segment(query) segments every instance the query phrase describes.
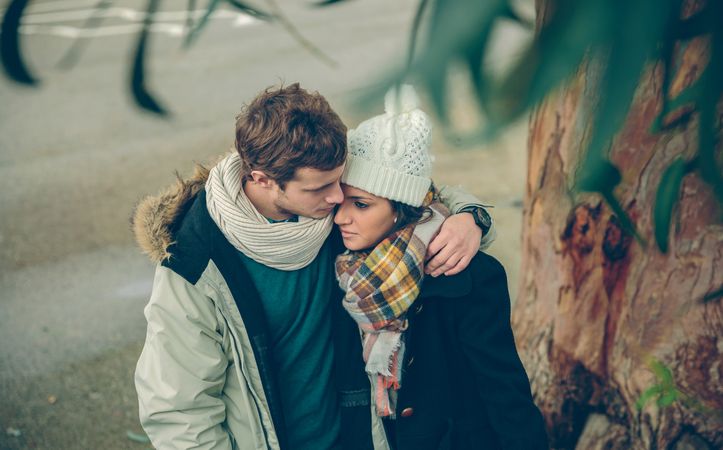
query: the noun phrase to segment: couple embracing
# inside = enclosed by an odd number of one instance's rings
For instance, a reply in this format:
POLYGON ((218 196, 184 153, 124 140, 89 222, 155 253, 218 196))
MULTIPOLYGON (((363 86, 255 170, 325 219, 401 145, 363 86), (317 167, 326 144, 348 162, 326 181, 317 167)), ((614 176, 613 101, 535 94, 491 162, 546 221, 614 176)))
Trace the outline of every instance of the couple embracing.
POLYGON ((543 419, 532 400, 527 377, 516 351, 509 320, 510 305, 504 269, 494 258, 482 252, 494 238, 493 224, 480 202, 465 191, 432 185, 431 122, 419 108, 414 89, 407 85, 387 94, 384 114, 371 118, 350 132, 323 97, 294 85, 267 89, 250 102, 237 117, 235 149, 209 170, 199 167, 193 177, 139 203, 133 223, 138 243, 157 264, 151 298, 144 311, 148 323, 146 339, 135 373, 141 423, 156 448, 317 450, 342 449, 547 449, 543 419))

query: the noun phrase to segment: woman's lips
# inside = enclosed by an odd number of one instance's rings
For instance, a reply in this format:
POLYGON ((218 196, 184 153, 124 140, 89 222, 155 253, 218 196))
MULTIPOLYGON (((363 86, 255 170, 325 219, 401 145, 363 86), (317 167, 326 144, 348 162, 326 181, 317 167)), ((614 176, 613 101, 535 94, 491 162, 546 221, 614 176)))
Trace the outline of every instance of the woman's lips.
POLYGON ((343 238, 348 238, 353 236, 357 233, 348 232, 350 231, 340 230, 343 238))

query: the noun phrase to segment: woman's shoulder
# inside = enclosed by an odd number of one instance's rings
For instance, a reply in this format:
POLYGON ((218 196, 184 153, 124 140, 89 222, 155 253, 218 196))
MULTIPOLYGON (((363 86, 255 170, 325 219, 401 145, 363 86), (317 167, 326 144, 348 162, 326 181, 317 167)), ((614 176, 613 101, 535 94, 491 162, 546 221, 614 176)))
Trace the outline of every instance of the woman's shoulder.
POLYGON ((479 290, 480 286, 504 280, 506 287, 506 275, 505 270, 501 263, 494 257, 484 252, 478 252, 465 270, 453 276, 425 277, 421 292, 422 297, 464 297, 474 291, 479 290))
POLYGON ((509 314, 510 304, 507 277, 504 267, 495 257, 486 253, 479 252, 472 260, 465 272, 469 273, 470 285, 467 294, 454 303, 456 308, 462 308, 463 314, 473 314, 473 311, 478 311, 487 315, 498 317, 502 315, 509 314))
POLYGON ((472 260, 467 268, 462 272, 469 271, 473 281, 479 281, 492 279, 502 277, 506 278, 506 272, 503 265, 495 257, 484 252, 478 252, 472 260))

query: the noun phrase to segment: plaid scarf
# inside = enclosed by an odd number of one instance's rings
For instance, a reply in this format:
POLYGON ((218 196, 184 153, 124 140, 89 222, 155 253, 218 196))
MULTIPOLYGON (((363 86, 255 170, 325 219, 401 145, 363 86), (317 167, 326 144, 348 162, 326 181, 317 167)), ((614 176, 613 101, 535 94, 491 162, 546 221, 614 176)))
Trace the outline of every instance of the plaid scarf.
POLYGON ((418 296, 424 275, 424 260, 428 244, 449 213, 441 203, 432 203, 435 194, 430 190, 423 205, 429 205, 433 216, 423 223, 411 224, 390 234, 373 249, 362 252, 346 252, 336 258, 336 273, 341 289, 345 291, 343 305, 362 331, 363 353, 367 373, 371 375, 373 394, 378 415, 395 417, 397 391, 401 386, 402 371, 400 365, 403 361, 404 351, 403 331, 407 328, 406 314, 418 296))

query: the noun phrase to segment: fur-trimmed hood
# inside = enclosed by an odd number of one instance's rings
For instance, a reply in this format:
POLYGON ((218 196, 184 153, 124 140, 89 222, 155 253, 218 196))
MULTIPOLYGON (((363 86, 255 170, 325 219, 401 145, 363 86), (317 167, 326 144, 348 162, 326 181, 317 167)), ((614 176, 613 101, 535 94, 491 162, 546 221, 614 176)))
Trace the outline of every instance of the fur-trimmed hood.
POLYGON ((141 249, 155 264, 168 259, 171 255, 167 249, 174 243, 174 236, 182 219, 198 193, 203 189, 209 174, 209 169, 201 165, 196 165, 193 175, 189 179, 184 179, 177 173, 177 182, 156 195, 143 198, 137 205, 131 217, 131 226, 137 243, 141 249))

